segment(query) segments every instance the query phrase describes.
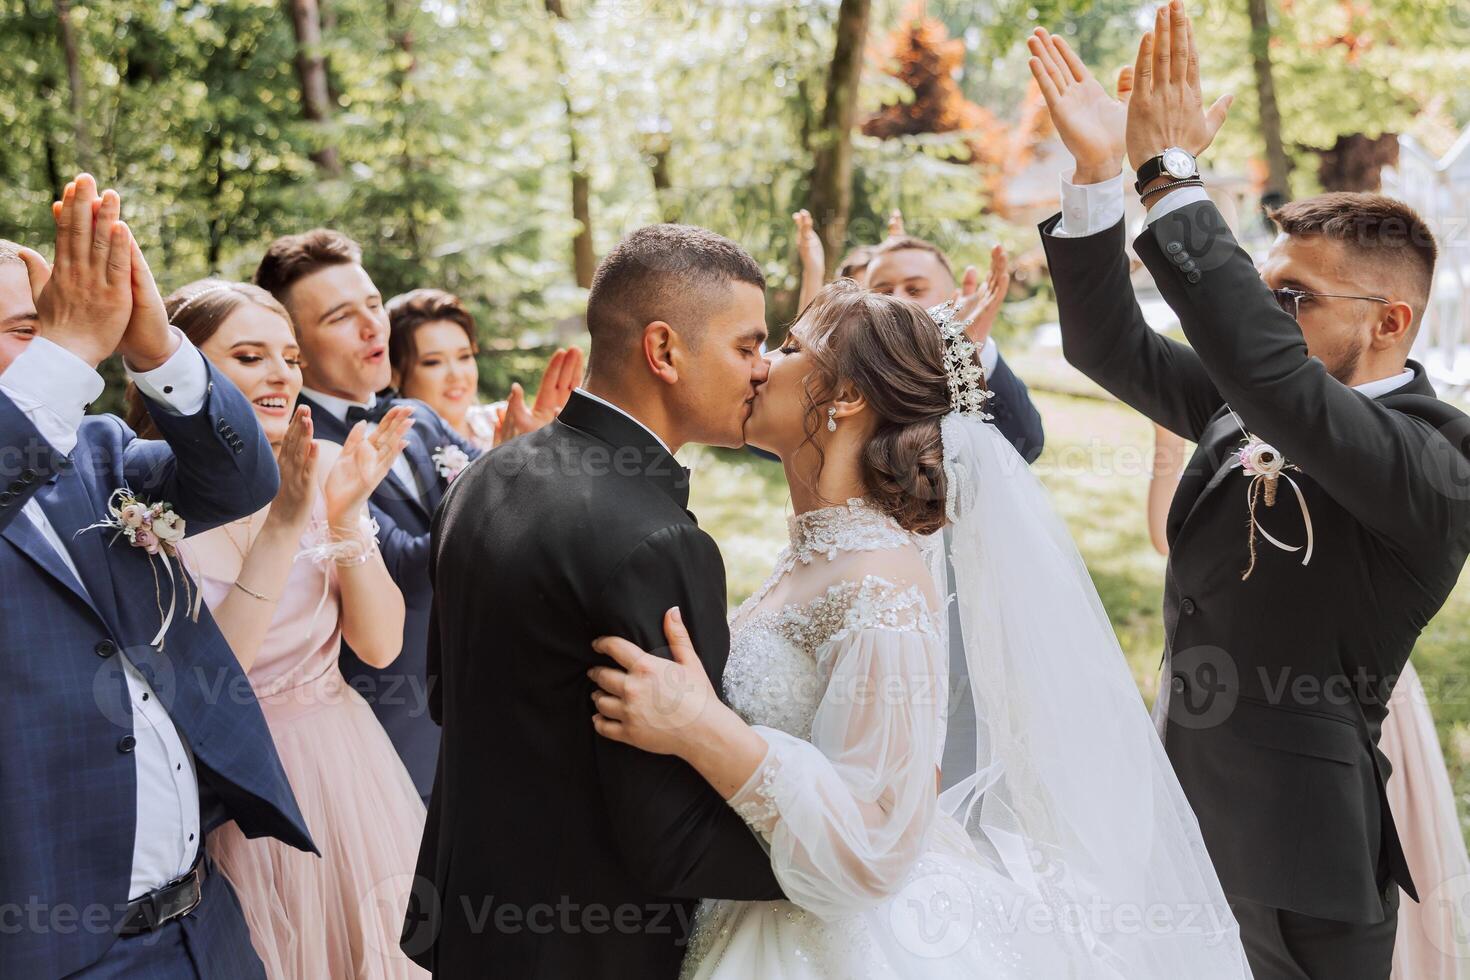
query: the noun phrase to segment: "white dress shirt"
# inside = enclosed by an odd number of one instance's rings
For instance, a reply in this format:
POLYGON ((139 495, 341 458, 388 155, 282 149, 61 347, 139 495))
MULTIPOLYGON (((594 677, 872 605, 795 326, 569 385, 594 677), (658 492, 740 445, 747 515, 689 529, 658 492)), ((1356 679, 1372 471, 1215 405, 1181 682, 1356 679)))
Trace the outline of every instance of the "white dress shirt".
MULTIPOLYGON (((1062 178, 1062 216, 1050 233, 1056 237, 1086 237, 1111 228, 1125 217, 1124 178, 1121 173, 1110 180, 1088 185, 1076 185, 1066 178, 1062 178)), ((1203 188, 1187 187, 1165 193, 1148 211, 1146 222, 1150 224, 1167 214, 1189 204, 1210 200, 1203 188)), ((1396 375, 1364 383, 1353 387, 1368 398, 1376 398, 1399 388, 1413 380, 1414 372, 1407 368, 1396 375)))
POLYGON ((580 394, 619 413, 633 422, 655 439, 662 448, 672 456, 673 452, 669 448, 666 442, 655 432, 626 410, 615 404, 580 387, 575 390, 580 394))
MULTIPOLYGON (((132 708, 136 780, 136 817, 129 899, 137 897, 179 876, 192 866, 200 845, 200 811, 197 779, 192 755, 153 690, 121 649, 117 655, 123 667, 132 708)), ((38 336, 0 377, 0 388, 25 415, 58 454, 70 455, 76 446, 78 430, 87 405, 102 393, 104 382, 95 370, 62 348, 38 336)), ((202 409, 208 391, 208 376, 201 353, 181 334, 179 347, 166 363, 154 371, 128 374, 142 392, 178 415, 193 415, 202 409)), ((73 558, 34 495, 21 510, 58 554, 85 592, 73 558)))
MULTIPOLYGON (((377 398, 374 394, 366 403, 356 402, 303 387, 300 393, 320 405, 341 422, 346 423, 348 410, 355 407, 370 411, 376 404, 377 398)), ((406 489, 422 502, 422 492, 413 476, 412 468, 404 455, 400 453, 394 460, 391 469, 406 489)), ((375 431, 377 424, 369 422, 367 432, 375 431)))

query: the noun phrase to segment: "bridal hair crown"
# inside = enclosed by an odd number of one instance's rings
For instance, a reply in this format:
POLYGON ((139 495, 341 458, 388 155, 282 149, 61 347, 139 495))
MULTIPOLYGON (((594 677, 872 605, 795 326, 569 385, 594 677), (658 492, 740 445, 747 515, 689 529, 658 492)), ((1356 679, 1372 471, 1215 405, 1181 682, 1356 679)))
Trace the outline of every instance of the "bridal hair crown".
POLYGON ((966 333, 970 320, 956 320, 956 306, 952 300, 928 310, 929 314, 939 328, 945 349, 944 361, 950 396, 951 410, 962 415, 976 417, 988 422, 994 417, 985 411, 985 404, 994 394, 986 388, 984 371, 979 362, 979 350, 966 333))

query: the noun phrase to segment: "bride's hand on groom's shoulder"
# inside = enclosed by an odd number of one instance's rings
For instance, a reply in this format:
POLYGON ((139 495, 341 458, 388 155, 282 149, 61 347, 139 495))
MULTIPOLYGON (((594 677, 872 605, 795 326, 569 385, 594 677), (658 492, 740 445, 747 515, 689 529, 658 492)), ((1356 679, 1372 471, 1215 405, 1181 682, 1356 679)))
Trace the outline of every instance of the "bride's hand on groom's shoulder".
POLYGON ((615 666, 596 666, 587 671, 596 686, 591 696, 596 712, 592 720, 598 735, 654 753, 684 756, 703 738, 706 730, 726 708, 718 698, 676 607, 665 614, 664 629, 672 660, 651 654, 623 638, 602 636, 593 641, 593 649, 611 659, 615 666))

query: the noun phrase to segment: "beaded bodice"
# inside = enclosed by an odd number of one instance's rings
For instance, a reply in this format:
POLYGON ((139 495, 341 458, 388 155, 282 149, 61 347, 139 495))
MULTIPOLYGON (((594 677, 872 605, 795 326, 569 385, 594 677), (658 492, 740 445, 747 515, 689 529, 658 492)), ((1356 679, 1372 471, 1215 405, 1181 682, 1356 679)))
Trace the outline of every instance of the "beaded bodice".
POLYGON ((724 674, 725 699, 747 723, 770 726, 802 739, 810 739, 813 718, 826 690, 833 663, 834 641, 852 632, 875 627, 938 634, 938 625, 920 586, 881 574, 882 556, 868 553, 920 548, 916 538, 876 508, 857 498, 841 505, 810 511, 789 519, 789 543, 766 582, 737 610, 731 621, 731 650, 724 674))

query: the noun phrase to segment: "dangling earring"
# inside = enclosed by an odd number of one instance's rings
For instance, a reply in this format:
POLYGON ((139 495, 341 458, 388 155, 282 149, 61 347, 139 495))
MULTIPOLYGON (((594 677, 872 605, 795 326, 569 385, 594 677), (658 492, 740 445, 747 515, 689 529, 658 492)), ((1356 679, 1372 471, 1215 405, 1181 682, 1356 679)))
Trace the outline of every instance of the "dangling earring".
POLYGON ((828 416, 826 427, 829 432, 835 432, 837 428, 836 415, 836 407, 829 407, 827 412, 828 416))

